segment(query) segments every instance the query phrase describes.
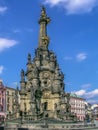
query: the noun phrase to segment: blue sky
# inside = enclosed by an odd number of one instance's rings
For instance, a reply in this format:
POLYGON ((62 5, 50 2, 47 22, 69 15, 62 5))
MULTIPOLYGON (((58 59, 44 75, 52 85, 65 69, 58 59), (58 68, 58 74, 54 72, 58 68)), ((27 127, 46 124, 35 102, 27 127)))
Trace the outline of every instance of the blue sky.
POLYGON ((66 85, 65 87, 65 91, 70 92, 74 92, 79 95, 87 99, 88 102, 93 103, 98 103, 98 0, 0 0, 0 78, 3 79, 4 85, 12 87, 16 87, 16 84, 20 82, 20 72, 22 68, 26 70, 27 57, 28 53, 32 53, 32 59, 34 56, 34 51, 38 45, 38 38, 39 28, 38 21, 40 14, 40 5, 44 4, 47 9, 47 14, 52 20, 48 27, 48 33, 50 40, 49 49, 54 51, 56 53, 58 60, 61 69, 65 75, 65 79, 64 81, 66 85))

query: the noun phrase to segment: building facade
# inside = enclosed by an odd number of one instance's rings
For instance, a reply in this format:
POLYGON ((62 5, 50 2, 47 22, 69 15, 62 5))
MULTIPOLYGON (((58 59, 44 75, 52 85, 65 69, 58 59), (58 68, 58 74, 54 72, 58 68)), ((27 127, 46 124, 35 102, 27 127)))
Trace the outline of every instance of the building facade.
POLYGON ((3 82, 4 81, 0 80, 0 120, 2 120, 2 118, 6 118, 6 89, 4 85, 3 86, 3 82))
POLYGON ((85 108, 85 99, 84 99, 80 97, 75 94, 70 94, 70 102, 71 108, 71 112, 75 113, 77 117, 77 120, 82 121, 84 121, 86 115, 85 108))
POLYGON ((93 114, 94 119, 97 120, 98 120, 98 104, 93 104, 91 107, 93 114))
POLYGON ((11 115, 14 111, 14 101, 15 93, 16 89, 10 87, 6 87, 6 110, 7 118, 10 118, 11 115))

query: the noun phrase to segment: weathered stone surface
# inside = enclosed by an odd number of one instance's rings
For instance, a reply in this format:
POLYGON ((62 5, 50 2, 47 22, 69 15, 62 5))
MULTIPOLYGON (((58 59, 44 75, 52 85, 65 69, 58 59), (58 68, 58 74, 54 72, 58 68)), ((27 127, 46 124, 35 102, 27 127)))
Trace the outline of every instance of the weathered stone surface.
POLYGON ((39 21, 40 26, 39 37, 39 42, 38 47, 35 51, 35 56, 32 61, 32 59, 30 54, 28 54, 28 58, 27 67, 26 73, 23 69, 21 72, 21 79, 20 83, 21 89, 20 91, 21 99, 20 109, 28 115, 32 115, 32 119, 35 120, 41 118, 46 118, 44 117, 62 120, 74 120, 74 115, 71 116, 71 114, 68 96, 68 94, 65 98, 64 93, 64 75, 60 69, 58 63, 57 64, 57 59, 53 51, 50 51, 48 48, 49 42, 49 38, 47 35, 47 25, 50 21, 50 18, 47 16, 46 11, 44 7, 42 7, 42 9, 39 21))

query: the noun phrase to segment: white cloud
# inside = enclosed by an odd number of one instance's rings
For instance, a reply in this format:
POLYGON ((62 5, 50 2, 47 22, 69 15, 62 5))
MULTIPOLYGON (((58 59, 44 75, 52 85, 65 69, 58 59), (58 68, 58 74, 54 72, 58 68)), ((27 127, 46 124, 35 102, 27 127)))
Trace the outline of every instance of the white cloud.
POLYGON ((87 90, 82 89, 81 90, 72 92, 73 93, 74 93, 87 99, 91 100, 91 98, 93 98, 98 97, 98 89, 93 90, 89 92, 85 91, 87 90))
POLYGON ((0 74, 2 74, 4 69, 4 66, 0 66, 0 74))
POLYGON ((0 6, 0 14, 3 14, 5 12, 7 11, 5 10, 9 9, 5 6, 3 7, 4 6, 0 6))
POLYGON ((1 52, 6 49, 11 47, 17 44, 18 42, 15 40, 3 38, 0 38, 0 52, 1 52))
POLYGON ((25 28, 23 29, 13 29, 12 32, 14 33, 18 33, 27 32, 31 32, 35 31, 31 28, 25 28))
POLYGON ((80 91, 71 92, 77 94, 79 96, 84 96, 86 94, 86 90, 78 90, 80 91))
POLYGON ((79 53, 75 56, 66 56, 62 59, 65 60, 70 61, 74 59, 78 61, 79 62, 81 62, 87 59, 87 54, 83 52, 81 53, 79 53))
POLYGON ((79 55, 78 53, 76 57, 77 61, 81 61, 80 62, 85 60, 86 58, 87 60, 87 54, 85 53, 79 53, 79 55))
POLYGON ((86 93, 87 98, 92 98, 98 96, 98 89, 96 89, 90 92, 86 93))
POLYGON ((94 8, 98 6, 98 0, 43 0, 45 4, 50 4, 52 6, 60 6, 64 8, 66 10, 67 14, 78 14, 91 12, 94 8))
POLYGON ((63 2, 66 2, 68 0, 44 0, 46 4, 51 4, 49 5, 53 6, 57 5, 63 2))

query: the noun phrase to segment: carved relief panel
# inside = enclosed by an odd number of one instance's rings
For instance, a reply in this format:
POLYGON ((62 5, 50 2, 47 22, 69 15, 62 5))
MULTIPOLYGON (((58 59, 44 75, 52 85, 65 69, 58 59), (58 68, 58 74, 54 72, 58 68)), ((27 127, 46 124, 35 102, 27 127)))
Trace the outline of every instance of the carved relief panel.
POLYGON ((50 98, 51 94, 50 96, 51 92, 47 91, 44 91, 43 96, 43 98, 48 99, 46 98, 50 98))
POLYGON ((52 84, 51 77, 52 76, 50 72, 46 71, 45 71, 41 73, 40 72, 40 77, 41 87, 44 88, 51 88, 52 84))
POLYGON ((59 92, 60 90, 61 84, 60 80, 54 80, 53 85, 53 91, 55 92, 59 92))

